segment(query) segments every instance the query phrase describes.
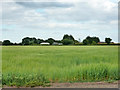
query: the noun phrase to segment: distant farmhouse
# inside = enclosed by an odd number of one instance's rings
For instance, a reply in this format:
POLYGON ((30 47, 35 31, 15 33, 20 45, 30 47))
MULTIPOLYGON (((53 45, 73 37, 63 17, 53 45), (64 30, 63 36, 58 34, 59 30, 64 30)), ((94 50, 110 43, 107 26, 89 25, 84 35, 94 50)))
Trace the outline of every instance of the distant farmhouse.
POLYGON ((39 44, 43 45, 50 45, 50 43, 46 42, 44 42, 39 44))
MULTIPOLYGON (((98 42, 98 44, 106 44, 106 42, 98 42)), ((111 44, 116 44, 113 42, 111 42, 111 44)))
MULTIPOLYGON (((52 46, 53 45, 63 45, 63 43, 53 42, 52 46)), ((47 42, 44 42, 40 43, 40 45, 49 45, 51 44, 47 42)))
POLYGON ((113 42, 111 42, 111 44, 116 44, 113 42))
POLYGON ((98 44, 107 44, 104 42, 98 42, 98 44))
POLYGON ((63 45, 63 43, 53 42, 52 46, 53 45, 63 45))

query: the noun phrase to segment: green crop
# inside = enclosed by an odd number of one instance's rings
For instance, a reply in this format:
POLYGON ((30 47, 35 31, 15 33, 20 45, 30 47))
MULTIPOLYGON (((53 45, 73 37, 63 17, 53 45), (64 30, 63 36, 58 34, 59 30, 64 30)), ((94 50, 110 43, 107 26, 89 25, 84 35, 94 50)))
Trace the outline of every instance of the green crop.
POLYGON ((30 87, 39 86, 43 86, 50 85, 47 83, 54 82, 86 82, 105 81, 118 80, 118 47, 116 46, 3 46, 2 49, 2 80, 3 78, 2 83, 3 85, 12 86, 32 86, 30 87))

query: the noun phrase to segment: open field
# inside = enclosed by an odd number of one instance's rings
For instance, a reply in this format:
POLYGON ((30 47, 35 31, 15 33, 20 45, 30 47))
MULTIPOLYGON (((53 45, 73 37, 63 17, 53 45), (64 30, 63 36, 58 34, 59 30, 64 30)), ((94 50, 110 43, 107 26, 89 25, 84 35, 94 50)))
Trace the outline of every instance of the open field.
POLYGON ((106 81, 110 82, 113 81, 118 80, 118 47, 116 46, 3 46, 2 49, 2 60, 3 80, 3 85, 12 86, 32 86, 30 87, 37 86, 48 86, 50 85, 46 83, 56 82, 54 83, 79 82, 89 82, 106 81))

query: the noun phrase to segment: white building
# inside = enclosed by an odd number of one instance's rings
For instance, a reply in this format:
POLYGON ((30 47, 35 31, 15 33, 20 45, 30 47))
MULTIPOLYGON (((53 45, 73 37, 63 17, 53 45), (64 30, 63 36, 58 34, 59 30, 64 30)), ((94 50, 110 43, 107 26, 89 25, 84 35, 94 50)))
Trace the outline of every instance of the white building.
POLYGON ((50 45, 50 43, 46 42, 44 42, 39 44, 43 45, 50 45))

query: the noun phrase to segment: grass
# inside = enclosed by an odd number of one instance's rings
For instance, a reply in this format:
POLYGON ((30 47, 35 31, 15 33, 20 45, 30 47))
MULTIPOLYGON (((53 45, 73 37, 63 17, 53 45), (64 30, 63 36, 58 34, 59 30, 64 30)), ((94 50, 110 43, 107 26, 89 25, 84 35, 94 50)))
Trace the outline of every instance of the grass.
POLYGON ((2 63, 3 79, 2 83, 3 85, 12 86, 32 86, 30 87, 39 86, 43 86, 50 85, 47 83, 54 82, 84 82, 107 81, 118 80, 118 47, 116 46, 3 46, 2 49, 2 63))

